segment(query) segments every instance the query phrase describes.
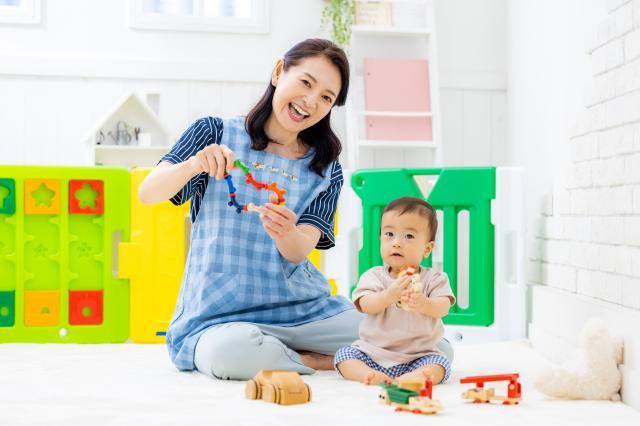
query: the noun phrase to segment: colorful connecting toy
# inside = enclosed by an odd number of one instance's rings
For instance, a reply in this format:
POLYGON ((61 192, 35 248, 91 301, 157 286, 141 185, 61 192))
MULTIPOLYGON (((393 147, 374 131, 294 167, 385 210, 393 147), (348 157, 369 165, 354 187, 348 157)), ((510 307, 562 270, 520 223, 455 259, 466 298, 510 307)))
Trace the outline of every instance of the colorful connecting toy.
MULTIPOLYGON (((281 205, 285 203, 284 195, 287 191, 278 187, 276 181, 269 184, 256 181, 253 177, 252 174, 247 166, 239 160, 235 160, 234 165, 242 170, 246 178, 245 182, 254 186, 258 190, 270 190, 276 193, 277 197, 277 204, 281 205)), ((236 197, 236 188, 234 187, 231 175, 228 172, 224 177, 227 183, 229 191, 230 200, 228 203, 229 206, 235 206, 237 214, 243 211, 258 211, 253 203, 244 204, 242 205, 237 202, 236 197)))

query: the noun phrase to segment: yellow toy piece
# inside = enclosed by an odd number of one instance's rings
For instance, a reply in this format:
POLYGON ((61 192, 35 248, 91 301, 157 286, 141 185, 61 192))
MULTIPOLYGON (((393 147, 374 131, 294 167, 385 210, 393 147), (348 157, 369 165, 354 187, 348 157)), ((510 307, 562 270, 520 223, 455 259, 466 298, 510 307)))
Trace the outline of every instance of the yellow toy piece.
POLYGON ((488 403, 492 401, 499 401, 506 405, 520 404, 521 398, 518 397, 514 398, 502 395, 495 395, 495 388, 474 388, 466 391, 461 395, 463 399, 471 400, 474 403, 488 403))
POLYGON ((495 388, 474 388, 466 391, 462 394, 462 398, 470 400, 476 403, 487 403, 491 401, 491 400, 495 398, 495 388))
POLYGON ((189 203, 176 207, 168 201, 157 204, 142 204, 138 197, 138 189, 142 181, 151 169, 139 169, 131 170, 131 235, 130 242, 119 244, 119 278, 130 278, 130 338, 136 343, 164 343, 166 331, 175 307, 184 268, 184 264, 188 248, 190 227, 189 210, 189 203))
POLYGON ((282 405, 289 405, 306 403, 311 400, 311 390, 309 386, 303 382, 299 374, 294 372, 275 370, 261 370, 253 379, 249 380, 245 386, 245 397, 252 400, 261 399, 265 401, 282 405))
MULTIPOLYGON (((323 271, 322 258, 320 250, 314 248, 307 257, 308 259, 318 270, 323 271)), ((336 282, 334 278, 329 278, 328 280, 331 290, 331 295, 336 297, 338 290, 336 282)), ((334 236, 337 236, 338 232, 338 212, 336 211, 334 219, 334 236)))
POLYGON ((25 179, 24 184, 24 208, 25 214, 41 214, 56 215, 60 213, 60 185, 59 180, 53 179, 25 179))

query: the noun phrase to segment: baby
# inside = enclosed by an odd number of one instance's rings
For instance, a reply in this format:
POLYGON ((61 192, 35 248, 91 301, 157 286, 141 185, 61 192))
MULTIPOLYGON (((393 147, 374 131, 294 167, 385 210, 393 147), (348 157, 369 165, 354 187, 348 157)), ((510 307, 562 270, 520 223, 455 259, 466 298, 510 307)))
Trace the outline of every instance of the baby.
POLYGON ((437 228, 436 212, 430 204, 419 198, 403 197, 388 204, 383 211, 381 222, 381 256, 385 265, 371 268, 363 274, 352 296, 356 309, 367 314, 360 326, 360 338, 350 346, 341 348, 336 352, 334 363, 337 369, 346 379, 360 381, 366 384, 376 384, 409 377, 430 378, 434 385, 445 381, 450 375, 450 362, 437 348, 437 343, 443 337, 444 329, 441 318, 446 315, 455 301, 447 275, 429 268, 417 267, 415 273, 419 275, 418 285, 421 291, 416 291, 411 287, 412 276, 400 272, 411 265, 417 265, 432 252, 437 228))

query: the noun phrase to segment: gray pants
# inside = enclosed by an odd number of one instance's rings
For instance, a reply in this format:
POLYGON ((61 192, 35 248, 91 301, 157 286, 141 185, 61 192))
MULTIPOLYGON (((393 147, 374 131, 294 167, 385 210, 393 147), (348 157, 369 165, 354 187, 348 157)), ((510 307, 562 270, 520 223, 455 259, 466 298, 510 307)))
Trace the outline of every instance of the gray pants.
MULTIPOLYGON (((304 365, 297 351, 309 351, 332 356, 339 348, 351 345, 358 337, 359 324, 364 316, 355 309, 350 309, 332 317, 292 327, 286 327, 252 323, 233 322, 212 326, 201 335, 195 350, 195 363, 197 370, 214 378, 232 380, 249 380, 262 369, 295 371, 301 374, 313 374, 315 370, 304 365)), ((453 362, 453 350, 447 339, 442 339, 437 347, 453 362)))

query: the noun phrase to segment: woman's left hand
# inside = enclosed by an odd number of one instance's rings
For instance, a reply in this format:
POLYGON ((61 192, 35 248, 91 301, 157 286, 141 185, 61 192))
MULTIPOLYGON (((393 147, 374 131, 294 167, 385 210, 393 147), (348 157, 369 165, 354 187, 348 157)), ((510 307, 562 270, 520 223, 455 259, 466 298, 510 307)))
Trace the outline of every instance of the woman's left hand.
POLYGON ((296 229, 297 215, 285 206, 276 204, 277 198, 274 194, 270 194, 270 201, 271 202, 257 208, 260 214, 260 218, 264 228, 267 233, 272 239, 277 240, 284 238, 296 229))

